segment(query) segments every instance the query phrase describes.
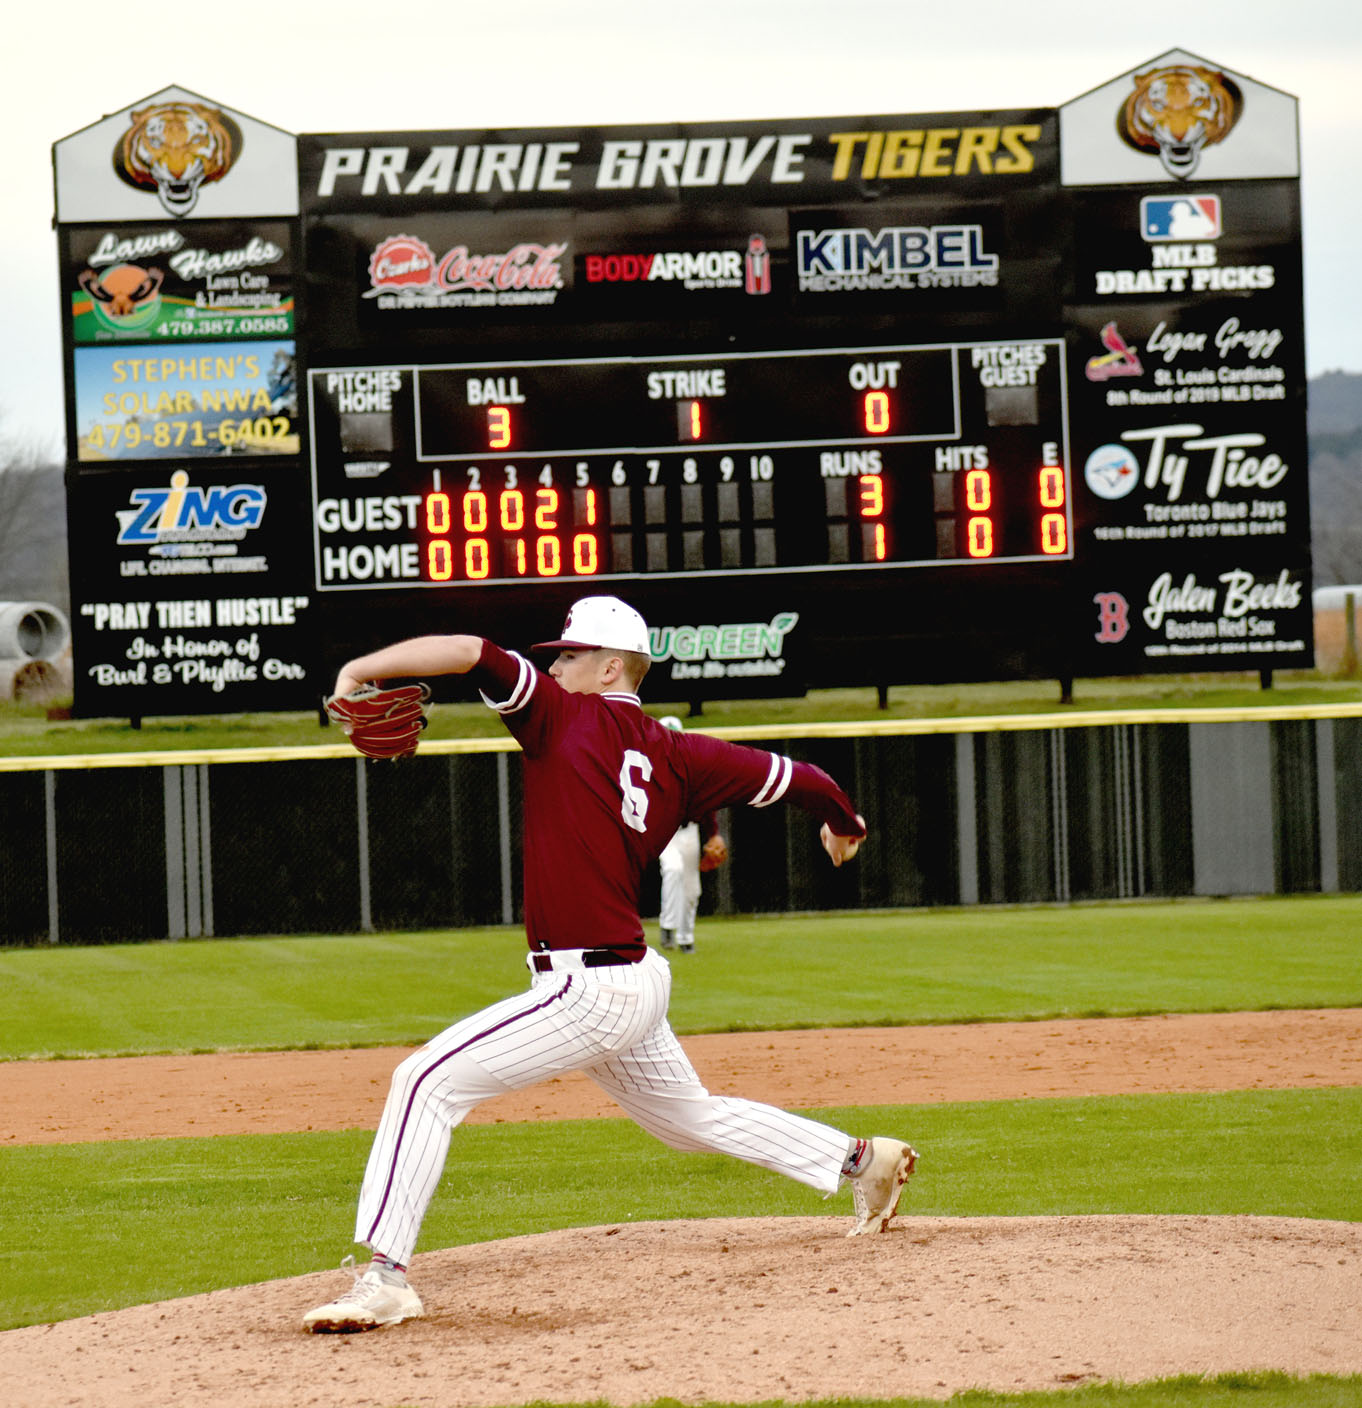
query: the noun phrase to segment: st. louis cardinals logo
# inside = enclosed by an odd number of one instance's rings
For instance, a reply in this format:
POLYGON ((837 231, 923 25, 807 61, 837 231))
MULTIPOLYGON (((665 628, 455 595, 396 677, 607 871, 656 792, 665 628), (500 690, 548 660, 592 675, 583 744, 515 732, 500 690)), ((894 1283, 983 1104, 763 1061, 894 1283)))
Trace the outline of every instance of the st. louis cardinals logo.
POLYGON ((1115 592, 1098 592, 1093 599, 1098 608, 1099 629, 1094 637, 1101 644, 1114 644, 1123 640, 1129 631, 1129 610, 1127 601, 1122 594, 1115 592))

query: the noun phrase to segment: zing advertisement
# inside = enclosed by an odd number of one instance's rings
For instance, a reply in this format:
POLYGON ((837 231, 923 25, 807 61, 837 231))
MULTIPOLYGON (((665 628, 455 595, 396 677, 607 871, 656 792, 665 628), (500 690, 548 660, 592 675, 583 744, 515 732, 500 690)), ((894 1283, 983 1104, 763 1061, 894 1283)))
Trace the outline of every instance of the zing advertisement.
POLYGON ((86 712, 116 716, 307 708, 313 700, 315 640, 308 575, 295 547, 306 532, 305 493, 295 472, 267 468, 228 476, 219 467, 174 463, 86 473, 69 486, 68 517, 73 564, 83 581, 101 584, 103 592, 83 599, 72 614, 78 695, 86 712))

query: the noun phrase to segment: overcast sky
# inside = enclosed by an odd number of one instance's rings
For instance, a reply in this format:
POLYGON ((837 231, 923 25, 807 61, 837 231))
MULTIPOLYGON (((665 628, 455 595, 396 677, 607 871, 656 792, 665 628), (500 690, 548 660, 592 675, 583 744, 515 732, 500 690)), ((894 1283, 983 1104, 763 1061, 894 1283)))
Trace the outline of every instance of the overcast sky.
POLYGON ((6 335, 0 343, 0 433, 62 450, 60 318, 50 144, 167 86, 179 86, 289 132, 343 132, 917 113, 1057 106, 1169 49, 1182 49, 1297 96, 1301 104, 1307 372, 1362 371, 1362 303, 1356 266, 1362 251, 1362 182, 1357 175, 1362 136, 1362 6, 1355 0, 1204 0, 1184 6, 1113 7, 1082 0, 982 0, 937 6, 918 0, 580 0, 522 0, 500 7, 467 0, 406 0, 385 4, 307 0, 113 10, 87 0, 24 6, 8 18, 0 87, 7 157, 0 239, 6 277, 6 335))

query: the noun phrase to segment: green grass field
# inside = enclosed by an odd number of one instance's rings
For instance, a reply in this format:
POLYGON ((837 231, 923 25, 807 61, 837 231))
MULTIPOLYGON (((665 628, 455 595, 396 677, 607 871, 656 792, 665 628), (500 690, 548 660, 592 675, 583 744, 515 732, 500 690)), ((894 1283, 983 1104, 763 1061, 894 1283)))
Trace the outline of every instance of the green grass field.
MULTIPOLYGON (((704 921, 695 958, 678 962, 673 1018, 680 1031, 1325 1006, 1362 1006, 1362 896, 938 911, 704 921)), ((0 1148, 0 1329, 323 1269, 350 1248, 355 1193, 371 1139, 370 1131, 0 1148)), ((811 1112, 845 1128, 903 1131, 925 1152, 909 1210, 950 1217, 1071 1213, 1240 1213, 1362 1221, 1362 1090, 1331 1089, 836 1109, 811 1112)), ((449 933, 215 941, 0 953, 0 1057, 323 1046, 417 1041, 525 981, 520 933, 495 929, 449 933)), ((814 1215, 833 1210, 796 1185, 720 1157, 673 1154, 624 1120, 558 1124, 547 1142, 541 1125, 481 1125, 462 1129, 422 1236, 421 1250, 578 1224, 706 1216, 814 1215)), ((1362 1403, 1362 1380, 1254 1374, 1133 1386, 1105 1385, 1052 1395, 970 1395, 957 1403, 1016 1406, 1335 1408, 1362 1403)))
MULTIPOLYGON (((702 920, 695 961, 677 960, 672 1025, 684 1033, 850 1025, 887 1025, 1175 1012, 1362 1005, 1362 896, 896 911, 702 920)), ((416 1043, 525 982, 524 938, 517 928, 361 936, 272 938, 0 951, 0 990, 5 993, 0 1059, 416 1043)))
MULTIPOLYGON (((360 1131, 38 1146, 0 1149, 0 1282, 15 1289, 0 1302, 0 1329, 324 1269, 351 1250, 355 1197, 373 1132, 360 1131)), ((1250 1214, 1362 1220, 1362 1090, 1323 1090, 839 1108, 810 1112, 843 1129, 904 1132, 924 1153, 905 1212, 948 1217, 1139 1213, 1250 1214), (1264 1178, 1263 1151, 1271 1149, 1271 1177, 1264 1178)), ((548 1140, 542 1124, 482 1124, 458 1131, 444 1181, 424 1225, 418 1251, 572 1226, 685 1218, 846 1213, 850 1195, 827 1205, 803 1187, 720 1156, 675 1154, 625 1120, 556 1123, 548 1140)))

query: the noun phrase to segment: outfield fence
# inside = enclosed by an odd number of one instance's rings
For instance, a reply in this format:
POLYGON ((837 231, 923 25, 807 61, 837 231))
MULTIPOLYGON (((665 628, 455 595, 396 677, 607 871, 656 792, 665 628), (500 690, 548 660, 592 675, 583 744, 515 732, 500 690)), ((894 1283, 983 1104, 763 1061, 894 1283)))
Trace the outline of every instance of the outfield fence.
MULTIPOLYGON (((759 913, 1164 897, 1362 891, 1362 705, 1231 710, 1167 710, 712 730, 818 764, 843 782, 865 814, 871 839, 853 864, 834 870, 822 855, 814 826, 795 808, 731 809, 720 817, 732 861, 706 879, 701 913, 759 913)), ((520 922, 520 768, 510 739, 435 741, 400 763, 366 763, 345 745, 0 760, 0 944, 15 945, 435 928, 520 922)), ((657 914, 656 872, 645 878, 644 913, 657 914)))

